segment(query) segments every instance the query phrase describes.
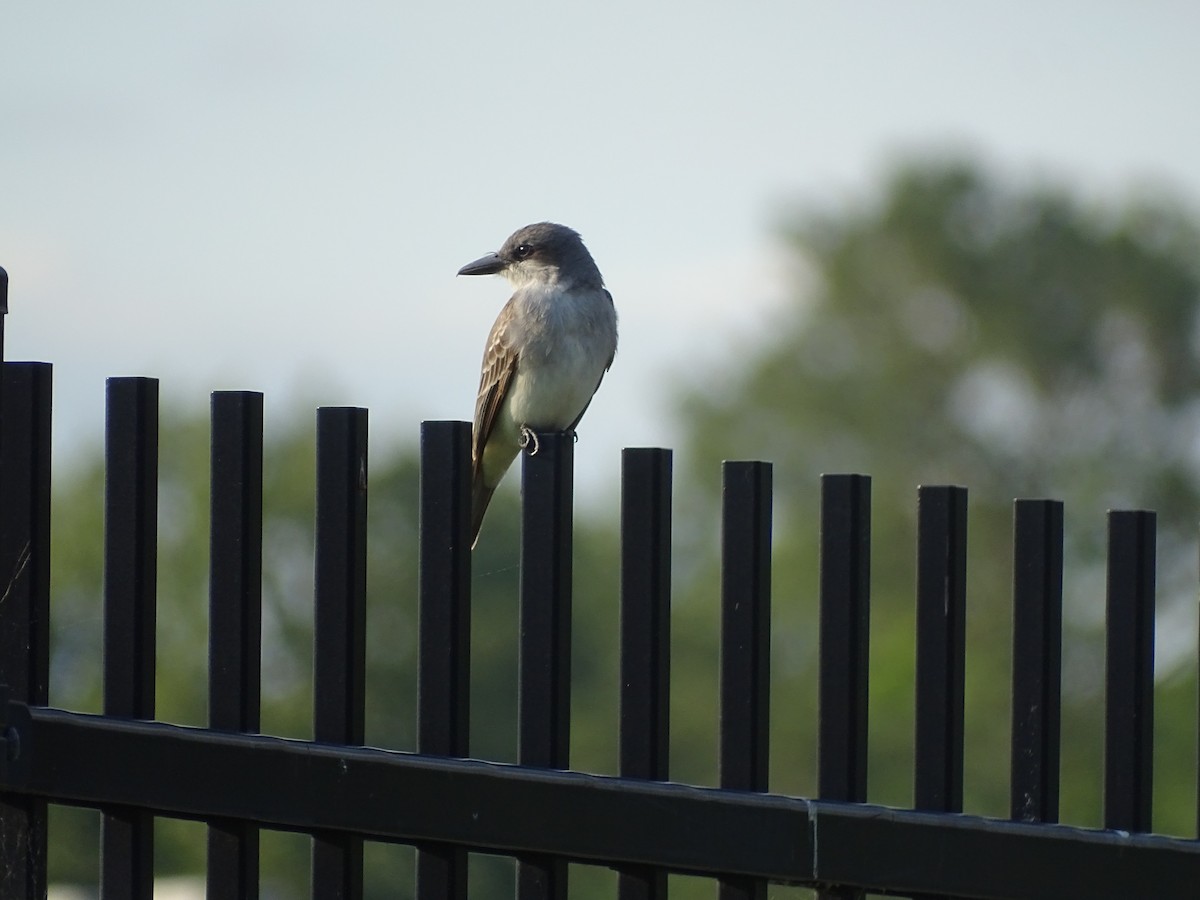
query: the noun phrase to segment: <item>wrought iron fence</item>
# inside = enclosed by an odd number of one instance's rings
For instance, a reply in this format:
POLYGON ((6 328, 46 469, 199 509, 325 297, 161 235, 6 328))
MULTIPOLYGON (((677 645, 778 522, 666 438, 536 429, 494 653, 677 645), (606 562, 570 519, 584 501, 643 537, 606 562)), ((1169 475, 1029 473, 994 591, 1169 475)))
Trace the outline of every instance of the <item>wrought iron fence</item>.
POLYGON ((260 827, 312 835, 312 897, 361 897, 364 840, 417 846, 416 893, 423 900, 466 897, 468 851, 515 856, 521 900, 566 897, 569 860, 613 866, 621 900, 665 898, 669 871, 712 876, 723 899, 763 897, 768 883, 808 884, 830 898, 879 893, 975 898, 1193 898, 1200 895, 1200 843, 1150 834, 1155 518, 1150 511, 1113 511, 1109 521, 1107 685, 1103 831, 1057 825, 1063 540, 1061 503, 1022 499, 1015 503, 1014 635, 1011 820, 962 816, 966 490, 955 486, 922 487, 918 499, 916 810, 882 808, 865 803, 869 650, 870 478, 835 474, 821 480, 818 798, 767 794, 772 470, 766 462, 726 462, 723 471, 719 788, 669 783, 668 738, 672 455, 667 449, 628 449, 622 459, 619 776, 569 771, 573 441, 567 434, 540 434, 538 454, 522 456, 518 765, 468 759, 470 580, 470 424, 427 421, 421 430, 418 739, 417 753, 364 747, 367 412, 357 408, 321 408, 317 417, 314 740, 302 741, 259 735, 263 439, 261 394, 223 391, 212 395, 209 727, 196 729, 154 721, 158 385, 152 378, 111 378, 107 389, 103 716, 48 706, 51 366, 43 363, 3 363, 0 383, 0 725, 0 894, 7 899, 46 895, 47 803, 93 807, 102 811, 101 883, 105 897, 152 897, 153 817, 180 817, 208 823, 208 893, 213 898, 257 896, 260 827))

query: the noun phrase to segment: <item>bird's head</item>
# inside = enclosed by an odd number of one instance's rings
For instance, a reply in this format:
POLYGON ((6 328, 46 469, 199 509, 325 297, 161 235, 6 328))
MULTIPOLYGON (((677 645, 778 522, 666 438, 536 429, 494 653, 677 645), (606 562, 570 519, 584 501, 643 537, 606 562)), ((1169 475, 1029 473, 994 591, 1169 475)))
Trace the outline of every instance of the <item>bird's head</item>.
POLYGON ((520 228, 505 241, 499 251, 488 254, 464 266, 458 271, 459 275, 501 274, 516 288, 539 284, 546 285, 571 283, 598 287, 602 285, 602 278, 579 234, 566 226, 543 221, 520 228))

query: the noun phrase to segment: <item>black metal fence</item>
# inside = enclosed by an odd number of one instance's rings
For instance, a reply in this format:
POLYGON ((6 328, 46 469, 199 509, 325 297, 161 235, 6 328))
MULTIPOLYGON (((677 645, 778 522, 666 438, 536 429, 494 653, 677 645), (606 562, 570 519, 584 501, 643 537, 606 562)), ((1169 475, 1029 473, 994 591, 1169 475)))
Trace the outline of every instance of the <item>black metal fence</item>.
POLYGON ((364 840, 417 846, 416 895, 424 900, 464 898, 469 850, 514 856, 521 900, 565 898, 568 860, 613 866, 621 900, 664 898, 668 871, 712 876, 723 899, 764 897, 768 883, 808 885, 833 898, 870 892, 976 898, 1194 898, 1200 895, 1200 842, 1150 835, 1155 519, 1150 511, 1113 512, 1110 517, 1104 831, 1057 825, 1063 530, 1060 502, 1016 501, 1011 821, 962 816, 966 490, 924 486, 919 493, 915 811, 868 806, 865 802, 871 481, 863 475, 828 475, 821 481, 819 799, 767 794, 772 469, 765 462, 727 462, 723 473, 719 788, 667 783, 672 453, 658 448, 623 451, 619 777, 569 772, 573 440, 543 433, 538 454, 524 457, 520 582, 519 765, 468 760, 470 425, 428 421, 421 429, 418 753, 364 747, 367 413, 354 407, 318 410, 314 741, 260 736, 262 397, 252 392, 213 394, 209 728, 155 723, 155 610, 158 390, 154 379, 122 378, 108 382, 104 610, 104 716, 48 707, 51 367, 42 363, 4 363, 0 385, 0 679, 8 696, 0 699, 0 896, 35 898, 46 893, 47 803, 90 806, 102 811, 101 882, 105 897, 151 898, 154 816, 207 822, 209 897, 257 896, 259 828, 298 831, 312 836, 312 897, 360 897, 364 840))

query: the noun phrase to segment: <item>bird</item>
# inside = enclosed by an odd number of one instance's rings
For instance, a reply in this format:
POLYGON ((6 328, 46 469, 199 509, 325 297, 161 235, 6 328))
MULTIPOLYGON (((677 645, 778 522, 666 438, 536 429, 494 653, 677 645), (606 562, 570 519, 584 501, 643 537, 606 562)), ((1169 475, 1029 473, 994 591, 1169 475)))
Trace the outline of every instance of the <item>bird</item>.
POLYGON ((574 432, 614 359, 617 347, 617 316, 613 300, 594 261, 578 232, 561 224, 542 222, 521 227, 505 240, 501 248, 459 268, 458 275, 501 275, 513 286, 513 293, 498 315, 486 339, 472 430, 472 487, 471 538, 474 549, 492 495, 521 448, 537 453, 537 432, 557 431, 574 432))

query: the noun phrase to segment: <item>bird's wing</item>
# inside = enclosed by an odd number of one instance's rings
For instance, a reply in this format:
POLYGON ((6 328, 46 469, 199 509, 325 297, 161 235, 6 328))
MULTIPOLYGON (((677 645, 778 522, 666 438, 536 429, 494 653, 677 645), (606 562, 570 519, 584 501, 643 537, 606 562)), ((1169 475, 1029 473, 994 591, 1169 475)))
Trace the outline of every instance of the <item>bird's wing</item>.
POLYGON ((510 325, 514 314, 514 298, 508 301, 497 318, 488 337, 482 365, 481 377, 474 415, 472 453, 475 476, 479 476, 482 465, 484 447, 496 424, 496 420, 517 369, 519 354, 513 345, 510 325))

